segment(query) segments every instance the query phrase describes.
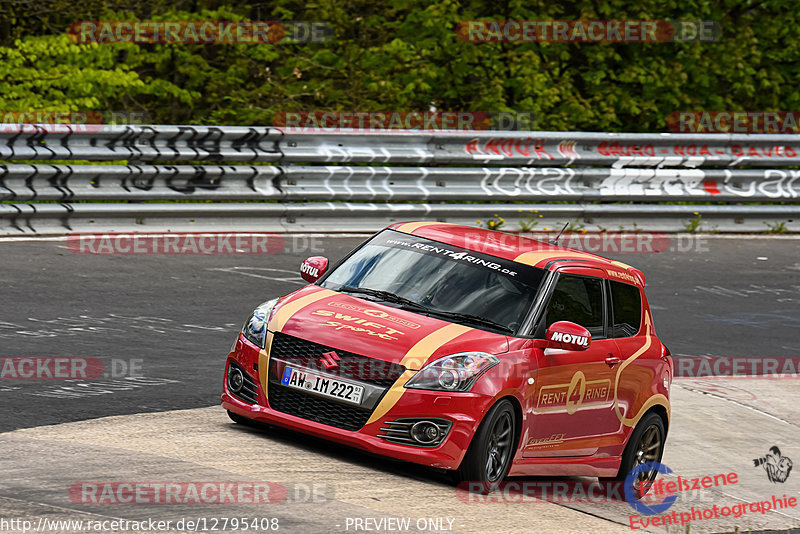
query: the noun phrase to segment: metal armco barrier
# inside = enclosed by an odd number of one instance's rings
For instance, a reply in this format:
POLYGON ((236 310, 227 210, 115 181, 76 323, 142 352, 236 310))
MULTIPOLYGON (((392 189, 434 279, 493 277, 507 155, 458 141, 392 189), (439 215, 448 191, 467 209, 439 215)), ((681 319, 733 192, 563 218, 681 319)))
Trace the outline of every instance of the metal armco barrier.
POLYGON ((564 132, 303 131, 265 127, 42 125, 1 124, 0 133, 0 217, 0 234, 65 233, 80 231, 370 231, 399 220, 428 219, 471 224, 494 216, 506 219, 504 229, 519 230, 518 221, 537 222, 536 231, 570 221, 589 230, 631 228, 679 232, 700 215, 699 230, 762 231, 779 223, 786 231, 800 231, 800 169, 800 137, 771 135, 624 134, 564 132), (714 205, 668 205, 662 202, 710 202, 714 205), (759 202, 771 205, 745 205, 741 202, 759 202))
POLYGON ((621 168, 487 167, 479 168, 457 167, 316 166, 126 165, 0 165, 0 200, 40 200, 61 201, 84 200, 271 200, 294 201, 314 200, 379 201, 525 200, 614 201, 789 201, 800 197, 800 169, 663 169, 621 168))

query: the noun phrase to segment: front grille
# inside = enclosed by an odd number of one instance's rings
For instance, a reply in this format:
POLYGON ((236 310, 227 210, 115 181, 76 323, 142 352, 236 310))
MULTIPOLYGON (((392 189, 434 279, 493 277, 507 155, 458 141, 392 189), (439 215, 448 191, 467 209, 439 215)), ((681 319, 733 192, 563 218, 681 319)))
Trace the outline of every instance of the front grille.
POLYGON ((365 425, 371 414, 371 410, 365 410, 331 401, 283 386, 275 382, 271 382, 269 390, 269 404, 275 410, 320 423, 351 431, 357 431, 365 425))
POLYGON ((297 338, 286 334, 275 333, 270 350, 270 356, 286 361, 290 365, 300 367, 310 370, 316 370, 326 374, 359 381, 386 388, 390 387, 403 373, 406 369, 402 365, 355 354, 297 338), (339 358, 338 367, 327 369, 322 363, 323 354, 334 351, 339 358))
POLYGON ((240 366, 232 361, 231 360, 227 374, 228 380, 228 389, 232 395, 250 404, 256 404, 258 396, 257 394, 258 388, 256 383, 246 371, 240 366), (240 371, 243 377, 243 383, 241 388, 238 392, 234 391, 235 387, 231 382, 231 370, 233 369, 240 371))

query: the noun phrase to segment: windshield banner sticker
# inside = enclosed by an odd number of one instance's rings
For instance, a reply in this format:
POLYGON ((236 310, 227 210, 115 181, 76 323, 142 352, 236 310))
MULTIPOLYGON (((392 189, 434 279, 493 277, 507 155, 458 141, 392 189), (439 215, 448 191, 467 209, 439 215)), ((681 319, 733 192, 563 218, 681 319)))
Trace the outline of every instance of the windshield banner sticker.
POLYGON ((413 242, 409 240, 401 239, 389 239, 384 243, 388 246, 399 248, 407 248, 414 249, 423 253, 441 256, 453 260, 461 261, 480 266, 496 271, 511 277, 517 276, 519 269, 517 265, 513 265, 513 262, 508 262, 509 267, 505 267, 498 262, 503 260, 499 258, 491 257, 472 251, 459 250, 438 243, 432 244, 424 242, 413 242))

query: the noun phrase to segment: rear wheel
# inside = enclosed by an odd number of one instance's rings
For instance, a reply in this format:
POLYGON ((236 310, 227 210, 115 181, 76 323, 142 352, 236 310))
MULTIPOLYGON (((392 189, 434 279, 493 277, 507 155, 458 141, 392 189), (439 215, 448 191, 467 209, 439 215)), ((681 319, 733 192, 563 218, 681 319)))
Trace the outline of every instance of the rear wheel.
MULTIPOLYGON (((624 481, 630 472, 639 465, 651 462, 660 462, 663 455, 665 432, 663 421, 657 414, 651 412, 644 416, 634 430, 623 454, 619 471, 615 477, 603 478, 599 480, 624 481)), ((656 478, 658 471, 654 468, 638 472, 634 484, 634 496, 639 499, 648 492, 650 483, 656 478)))
POLYGON ((461 482, 477 483, 477 486, 470 484, 470 490, 485 493, 490 491, 499 485, 510 469, 511 462, 516 451, 515 443, 516 431, 516 417, 511 401, 503 400, 494 405, 480 425, 456 474, 456 479, 461 482))

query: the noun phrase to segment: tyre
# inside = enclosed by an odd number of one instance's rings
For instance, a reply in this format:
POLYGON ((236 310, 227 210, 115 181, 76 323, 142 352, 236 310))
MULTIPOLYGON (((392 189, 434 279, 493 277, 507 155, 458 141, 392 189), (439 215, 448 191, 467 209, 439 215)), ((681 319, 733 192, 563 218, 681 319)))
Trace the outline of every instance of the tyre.
MULTIPOLYGON (((662 418, 651 411, 640 420, 630 438, 623 453, 619 471, 615 477, 605 478, 601 476, 600 481, 624 481, 632 469, 641 464, 649 462, 660 462, 663 455, 665 435, 665 430, 662 418)), ((656 477, 659 472, 655 469, 639 472, 636 477, 634 484, 634 495, 638 500, 649 491, 649 485, 656 477)))
POLYGON ((257 422, 253 420, 238 414, 227 409, 227 413, 230 419, 236 423, 247 426, 254 427, 258 426, 257 422))
POLYGON ((477 490, 482 493, 487 493, 495 489, 504 478, 508 472, 516 450, 516 416, 511 402, 507 400, 501 400, 489 411, 479 427, 455 476, 458 482, 470 482, 470 491, 477 490))

